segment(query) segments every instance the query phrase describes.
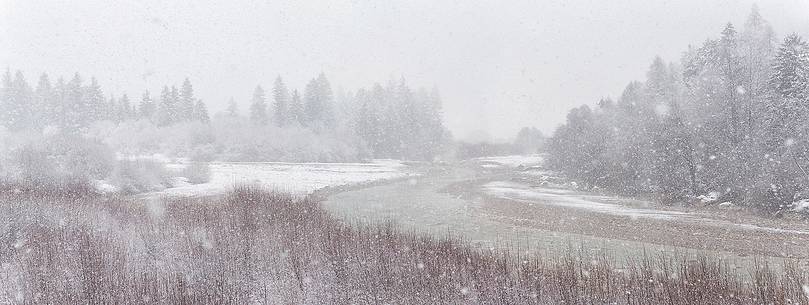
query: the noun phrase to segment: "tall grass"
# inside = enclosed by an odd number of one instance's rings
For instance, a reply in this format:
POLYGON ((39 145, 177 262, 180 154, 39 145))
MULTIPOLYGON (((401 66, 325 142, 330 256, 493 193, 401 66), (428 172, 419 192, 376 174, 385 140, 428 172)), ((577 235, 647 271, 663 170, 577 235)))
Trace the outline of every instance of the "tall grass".
POLYGON ((0 303, 102 304, 107 303, 144 304, 256 303, 263 304, 710 304, 805 304, 809 302, 801 287, 809 281, 806 272, 787 262, 778 274, 765 263, 756 264, 749 273, 728 268, 722 261, 704 256, 695 260, 663 255, 642 257, 617 270, 609 257, 588 258, 573 251, 561 258, 547 258, 472 248, 454 237, 434 238, 399 230, 393 224, 348 226, 335 219, 311 199, 301 200, 251 187, 242 187, 219 198, 176 199, 148 202, 133 201, 125 197, 69 196, 45 192, 3 192, 0 196, 0 283, 0 303))

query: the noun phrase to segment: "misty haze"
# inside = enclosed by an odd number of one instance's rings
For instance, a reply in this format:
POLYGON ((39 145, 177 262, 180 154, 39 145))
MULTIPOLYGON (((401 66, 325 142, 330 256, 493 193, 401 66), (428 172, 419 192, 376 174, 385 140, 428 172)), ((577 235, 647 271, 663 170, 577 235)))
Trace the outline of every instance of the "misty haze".
POLYGON ((231 1, 90 1, 0 0, 0 304, 809 304, 809 0, 561 1, 231 1))

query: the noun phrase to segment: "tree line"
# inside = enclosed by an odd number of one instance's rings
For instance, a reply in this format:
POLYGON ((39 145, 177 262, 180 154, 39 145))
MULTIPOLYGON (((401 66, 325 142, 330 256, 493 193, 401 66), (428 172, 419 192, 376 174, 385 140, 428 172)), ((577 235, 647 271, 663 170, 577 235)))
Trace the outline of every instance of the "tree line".
MULTIPOLYGON (((422 89, 415 90, 409 87, 404 80, 388 82, 386 85, 376 84, 369 89, 361 88, 353 92, 344 92, 336 99, 328 79, 322 73, 307 83, 302 96, 296 89, 290 90, 280 76, 275 79, 269 98, 267 93, 260 84, 253 92, 249 109, 249 120, 253 125, 262 126, 273 124, 278 127, 300 126, 317 130, 340 128, 348 129, 350 133, 358 138, 373 157, 424 160, 431 160, 446 149, 451 137, 443 124, 440 95, 437 89, 430 90, 422 89)), ((232 100, 226 113, 231 116, 238 116, 238 107, 232 100)))
POLYGON ((48 126, 58 127, 65 132, 79 133, 86 130, 92 123, 106 120, 117 122, 129 120, 146 119, 163 126, 185 121, 197 121, 206 122, 210 120, 205 103, 194 97, 192 85, 187 78, 181 88, 165 86, 158 101, 154 101, 146 91, 139 102, 132 102, 126 93, 119 97, 112 96, 106 97, 96 79, 92 77, 87 84, 77 72, 69 81, 59 78, 54 85, 47 73, 41 74, 35 88, 29 85, 21 71, 12 74, 9 68, 3 75, 0 90, 0 124, 8 130, 15 131, 34 129, 41 129, 48 126))
MULTIPOLYGON (((304 129, 356 148, 357 156, 430 160, 442 152, 450 138, 441 118, 441 102, 437 90, 413 90, 403 81, 335 95, 326 76, 322 73, 307 83, 302 93, 287 86, 280 75, 276 78, 269 93, 260 85, 254 89, 246 116, 249 126, 221 123, 217 127, 245 129, 254 137, 262 137, 261 132, 251 132, 273 127, 272 134, 304 129)), ((214 132, 210 126, 216 119, 241 121, 239 106, 232 98, 221 117, 210 117, 205 103, 196 97, 191 82, 186 78, 181 86, 164 86, 159 96, 153 98, 147 90, 138 102, 132 102, 127 95, 106 97, 94 77, 86 84, 78 73, 69 82, 60 77, 54 85, 47 74, 43 74, 33 90, 20 70, 13 74, 7 68, 0 89, 0 123, 8 131, 41 130, 49 126, 56 127, 61 131, 79 134, 85 133, 96 122, 109 122, 119 124, 137 122, 149 124, 165 133, 186 132, 199 145, 212 144, 214 132), (199 123, 192 131, 172 126, 185 123, 199 123)), ((279 149, 270 145, 255 144, 269 139, 258 139, 252 143, 244 143, 250 150, 279 149)), ((140 124, 135 126, 151 135, 156 133, 140 124)), ((137 131, 131 131, 125 136, 138 138, 137 131)), ((315 147, 311 149, 334 150, 329 147, 315 147)), ((217 151, 227 150, 220 147, 217 151)))
MULTIPOLYGON (((264 126, 271 122, 279 127, 284 127, 297 124, 303 126, 334 127, 336 120, 333 110, 334 99, 330 83, 322 72, 318 77, 309 81, 305 88, 303 99, 297 89, 290 91, 280 75, 274 82, 271 93, 269 102, 267 95, 261 84, 254 89, 249 109, 249 119, 254 125, 264 126)), ((238 107, 232 99, 228 108, 228 114, 235 117, 238 113, 238 107)))
POLYGON ((420 160, 430 160, 444 150, 451 136, 443 125, 440 94, 436 89, 430 90, 423 89, 415 91, 409 88, 403 80, 398 82, 391 82, 384 86, 377 84, 369 89, 360 89, 348 98, 353 101, 355 116, 352 121, 355 132, 368 146, 373 155, 386 158, 401 158, 405 156, 420 160))
POLYGON ((658 56, 649 68, 645 82, 631 82, 617 100, 602 99, 595 108, 583 106, 571 110, 564 125, 560 126, 548 144, 548 164, 590 187, 607 188, 627 194, 653 193, 670 202, 683 201, 711 192, 720 193, 720 200, 755 206, 778 212, 786 210, 793 202, 809 196, 805 189, 809 184, 809 100, 809 46, 800 36, 793 34, 786 37, 779 43, 773 30, 754 7, 740 32, 731 24, 727 24, 717 38, 708 40, 698 47, 689 47, 678 63, 666 63, 658 56))

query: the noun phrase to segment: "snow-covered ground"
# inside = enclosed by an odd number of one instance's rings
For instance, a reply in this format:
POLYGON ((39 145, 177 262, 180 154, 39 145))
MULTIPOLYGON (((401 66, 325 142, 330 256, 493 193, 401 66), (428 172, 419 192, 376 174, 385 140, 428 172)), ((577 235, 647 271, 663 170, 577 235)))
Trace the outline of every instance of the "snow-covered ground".
MULTIPOLYGON (((237 185, 258 185, 279 191, 299 195, 304 195, 325 187, 358 184, 380 180, 393 179, 412 175, 401 162, 393 160, 375 160, 370 163, 293 163, 271 162, 214 162, 210 164, 211 178, 208 183, 192 185, 187 184, 147 194, 147 196, 196 196, 223 193, 237 185)), ((170 164, 169 168, 179 166, 170 164)))
POLYGON ((682 212, 634 208, 620 205, 598 202, 575 195, 575 192, 569 190, 548 188, 533 188, 525 184, 512 182, 500 181, 496 181, 485 184, 483 187, 484 192, 490 195, 502 198, 520 200, 535 200, 529 204, 542 204, 581 209, 601 213, 638 218, 671 219, 675 217, 687 216, 687 214, 682 212))
POLYGON ((129 154, 116 153, 116 158, 119 160, 127 160, 131 161, 144 160, 153 161, 163 163, 169 165, 176 164, 180 164, 188 162, 188 158, 173 158, 160 153, 135 155, 129 154))
POLYGON ((479 163, 485 168, 508 167, 516 168, 517 167, 528 167, 541 165, 544 159, 541 155, 533 154, 535 155, 513 155, 507 156, 485 157, 473 159, 475 161, 479 163))
POLYGON ((797 201, 792 204, 792 207, 795 212, 801 213, 805 213, 809 214, 809 199, 803 199, 798 201, 797 201))
MULTIPOLYGON (((774 233, 783 233, 809 235, 809 231, 795 230, 755 225, 754 224, 738 223, 720 219, 716 219, 693 213, 646 208, 633 207, 611 202, 615 202, 619 198, 578 193, 570 190, 538 187, 533 187, 526 184, 506 181, 493 181, 482 186, 482 192, 494 197, 523 202, 529 205, 546 205, 585 210, 591 212, 635 218, 647 218, 661 220, 673 220, 687 222, 697 222, 717 226, 730 226, 746 230, 759 231, 774 233)), ((644 206, 654 206, 649 203, 644 206)))

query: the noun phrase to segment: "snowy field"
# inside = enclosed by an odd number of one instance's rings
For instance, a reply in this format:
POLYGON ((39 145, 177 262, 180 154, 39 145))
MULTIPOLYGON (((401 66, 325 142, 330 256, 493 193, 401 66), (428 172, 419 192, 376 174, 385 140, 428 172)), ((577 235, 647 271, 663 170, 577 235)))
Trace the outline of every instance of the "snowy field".
MULTIPOLYGON (((214 162, 210 164, 211 178, 208 183, 192 185, 188 184, 180 185, 157 192, 149 193, 145 196, 196 196, 223 193, 237 185, 258 185, 278 191, 299 195, 305 195, 322 188, 337 186, 350 185, 397 178, 412 175, 401 162, 393 160, 375 160, 369 163, 293 163, 271 162, 214 162)), ((175 168, 184 166, 175 163, 168 166, 175 168)))

